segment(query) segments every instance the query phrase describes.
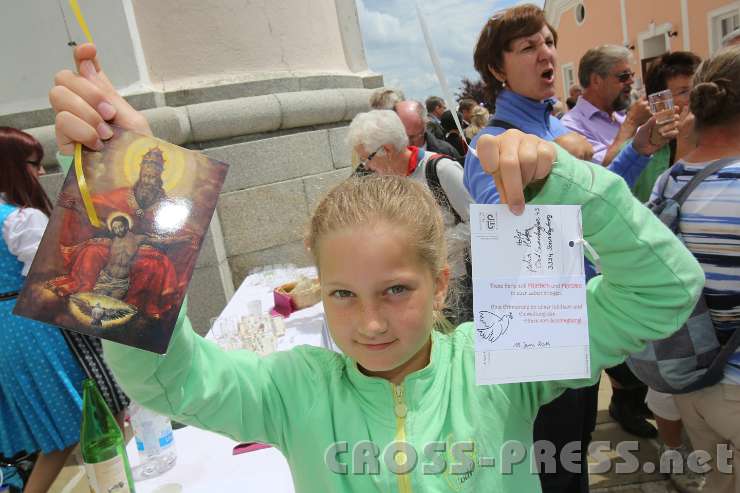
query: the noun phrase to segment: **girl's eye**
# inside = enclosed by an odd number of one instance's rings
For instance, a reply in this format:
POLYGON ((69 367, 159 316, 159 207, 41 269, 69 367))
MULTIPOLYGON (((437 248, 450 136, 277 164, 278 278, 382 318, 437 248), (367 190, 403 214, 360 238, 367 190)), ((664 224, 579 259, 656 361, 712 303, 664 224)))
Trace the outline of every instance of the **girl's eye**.
POLYGON ((341 290, 336 290, 331 293, 330 296, 337 298, 348 298, 353 296, 354 295, 351 291, 347 290, 345 290, 339 289, 341 290))
POLYGON ((532 45, 525 45, 521 50, 522 52, 526 52, 531 51, 532 47, 533 49, 532 45))
POLYGON ((397 295, 405 293, 408 289, 404 286, 400 285, 396 285, 387 289, 387 292, 392 295, 397 295))
POLYGON ((552 39, 548 39, 547 41, 546 39, 546 44, 549 46, 553 46, 554 44, 554 40, 552 39))

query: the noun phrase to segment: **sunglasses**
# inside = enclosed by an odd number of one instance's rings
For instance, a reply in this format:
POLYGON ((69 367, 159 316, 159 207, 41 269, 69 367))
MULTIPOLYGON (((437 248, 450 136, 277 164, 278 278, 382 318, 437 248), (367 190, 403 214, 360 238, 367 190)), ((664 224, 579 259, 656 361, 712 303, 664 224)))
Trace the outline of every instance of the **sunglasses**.
POLYGON ((617 74, 613 74, 617 79, 620 83, 624 83, 634 78, 635 74, 635 72, 631 71, 628 70, 617 74))

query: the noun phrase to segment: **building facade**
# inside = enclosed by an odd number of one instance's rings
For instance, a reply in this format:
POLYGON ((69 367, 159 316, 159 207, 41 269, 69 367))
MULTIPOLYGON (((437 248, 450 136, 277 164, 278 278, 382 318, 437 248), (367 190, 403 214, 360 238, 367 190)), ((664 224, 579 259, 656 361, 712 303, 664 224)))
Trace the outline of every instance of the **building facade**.
POLYGON ((654 58, 670 51, 692 51, 704 59, 719 49, 723 36, 740 26, 740 1, 722 0, 653 0, 648 2, 640 0, 545 0, 544 8, 548 21, 558 31, 558 75, 556 79, 557 97, 566 99, 569 87, 578 82, 578 66, 581 56, 590 48, 603 44, 618 44, 630 48, 634 55, 632 68, 636 73, 636 88, 641 86, 645 66, 654 58))

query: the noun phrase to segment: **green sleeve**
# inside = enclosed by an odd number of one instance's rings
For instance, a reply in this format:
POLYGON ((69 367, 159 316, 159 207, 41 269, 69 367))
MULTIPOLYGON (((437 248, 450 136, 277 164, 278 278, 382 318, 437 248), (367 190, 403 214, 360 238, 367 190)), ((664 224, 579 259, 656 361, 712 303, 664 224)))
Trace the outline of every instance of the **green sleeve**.
POLYGON ((73 156, 64 155, 60 152, 56 152, 56 158, 58 163, 62 169, 63 173, 66 175, 72 165, 74 160, 73 156))
POLYGON ((665 145, 653 154, 647 165, 638 178, 635 184, 632 188, 633 193, 641 203, 648 203, 654 186, 659 176, 670 167, 670 155, 671 153, 669 145, 665 145))
POLYGON ((264 358, 248 351, 224 351, 214 343, 199 336, 192 330, 184 303, 166 355, 160 355, 109 341, 103 341, 105 359, 122 388, 132 399, 146 407, 181 422, 226 435, 238 441, 256 441, 272 444, 283 450, 287 439, 295 430, 308 425, 303 422, 318 399, 325 399, 328 372, 337 356, 320 348, 299 347, 291 351, 274 353, 264 358))
POLYGON ((646 208, 636 200, 622 178, 598 165, 576 159, 558 146, 557 160, 546 182, 531 202, 535 204, 581 204, 584 238, 599 255, 603 274, 592 279, 587 286, 587 302, 592 379, 552 381, 504 385, 505 391, 534 419, 540 406, 554 399, 567 388, 581 387, 595 383, 603 369, 619 364, 630 354, 642 350, 647 341, 662 339, 676 331, 689 316, 704 284, 704 273, 693 256, 673 233, 668 229, 646 208))

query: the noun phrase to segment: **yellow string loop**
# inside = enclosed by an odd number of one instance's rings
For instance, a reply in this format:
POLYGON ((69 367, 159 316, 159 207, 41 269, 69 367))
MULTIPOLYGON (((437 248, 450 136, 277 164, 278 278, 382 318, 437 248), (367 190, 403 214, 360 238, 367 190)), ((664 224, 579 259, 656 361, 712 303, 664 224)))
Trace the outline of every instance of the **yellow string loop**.
POLYGON ((77 182, 81 197, 90 222, 93 227, 97 228, 101 227, 101 223, 98 217, 93 204, 83 171, 82 162, 82 147, 80 143, 75 144, 74 158, 75 174, 76 174, 77 182))
POLYGON ((89 43, 93 43, 93 40, 91 34, 81 10, 78 4, 77 0, 69 0, 70 7, 72 10, 78 23, 84 34, 86 38, 89 43))

